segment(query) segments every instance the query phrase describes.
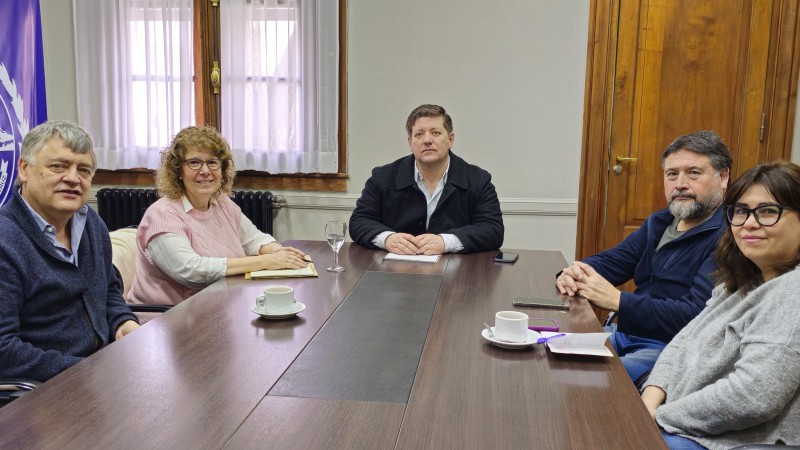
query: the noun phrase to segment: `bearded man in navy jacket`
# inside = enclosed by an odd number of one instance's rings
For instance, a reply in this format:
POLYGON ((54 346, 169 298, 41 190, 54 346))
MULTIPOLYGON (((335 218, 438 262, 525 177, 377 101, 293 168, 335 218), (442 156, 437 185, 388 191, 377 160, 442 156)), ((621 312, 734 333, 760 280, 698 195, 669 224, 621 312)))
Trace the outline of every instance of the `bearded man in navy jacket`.
POLYGON ((498 198, 489 173, 479 167, 467 163, 451 151, 454 140, 452 120, 442 106, 425 104, 415 108, 408 117, 406 127, 411 154, 385 166, 375 168, 367 181, 350 220, 350 234, 354 242, 369 248, 381 248, 397 254, 414 255, 418 254, 431 255, 453 252, 474 252, 497 249, 503 244, 504 228, 498 198))
POLYGON ((121 284, 111 263, 111 246, 107 228, 97 214, 85 204, 89 194, 96 161, 91 138, 84 130, 69 122, 51 121, 35 127, 24 137, 18 168, 18 176, 13 197, 0 211, 0 377, 29 379, 44 381, 77 363, 90 354, 139 327, 136 317, 123 301, 121 284))
POLYGON ((669 207, 650 215, 641 227, 616 247, 572 264, 558 275, 556 284, 561 293, 582 296, 600 308, 617 312, 617 322, 606 329, 612 333, 611 341, 632 380, 638 385, 645 381, 660 352, 673 337, 705 307, 714 285, 711 275, 716 269, 714 250, 725 225, 721 205, 728 184, 732 162, 728 148, 714 131, 701 131, 679 137, 666 148, 662 155, 665 193, 669 207), (632 279, 637 286, 634 292, 622 292, 614 288, 632 279))

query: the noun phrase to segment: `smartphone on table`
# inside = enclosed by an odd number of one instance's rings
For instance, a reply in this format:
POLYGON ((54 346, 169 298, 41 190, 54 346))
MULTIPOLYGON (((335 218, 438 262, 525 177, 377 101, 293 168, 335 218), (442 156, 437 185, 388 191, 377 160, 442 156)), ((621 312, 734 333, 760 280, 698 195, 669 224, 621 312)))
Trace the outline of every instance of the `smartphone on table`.
POLYGON ((530 318, 528 328, 532 330, 539 331, 551 331, 555 332, 559 331, 559 326, 557 322, 553 319, 545 318, 530 318))
POLYGON ((517 261, 519 254, 511 252, 506 252, 500 251, 494 258, 494 262, 509 263, 513 263, 517 261))
POLYGON ((559 309, 564 310, 568 310, 570 307, 569 300, 558 298, 545 298, 523 297, 513 297, 512 302, 513 306, 530 307, 538 307, 559 309))

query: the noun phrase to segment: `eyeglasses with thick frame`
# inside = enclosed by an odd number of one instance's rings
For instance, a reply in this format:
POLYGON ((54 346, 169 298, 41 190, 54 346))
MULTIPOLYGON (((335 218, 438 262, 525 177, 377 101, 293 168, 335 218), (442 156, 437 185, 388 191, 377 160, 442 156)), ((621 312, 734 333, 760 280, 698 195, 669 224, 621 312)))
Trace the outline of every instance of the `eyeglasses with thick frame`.
POLYGON ((778 204, 762 204, 755 208, 749 208, 739 205, 729 205, 725 206, 726 217, 729 223, 734 226, 743 226, 752 212, 757 223, 766 227, 775 225, 780 219, 784 210, 794 210, 794 208, 778 204))
POLYGON ((189 169, 193 171, 199 171, 204 164, 212 171, 220 169, 222 165, 222 161, 219 159, 202 160, 196 159, 191 159, 183 161, 189 169))

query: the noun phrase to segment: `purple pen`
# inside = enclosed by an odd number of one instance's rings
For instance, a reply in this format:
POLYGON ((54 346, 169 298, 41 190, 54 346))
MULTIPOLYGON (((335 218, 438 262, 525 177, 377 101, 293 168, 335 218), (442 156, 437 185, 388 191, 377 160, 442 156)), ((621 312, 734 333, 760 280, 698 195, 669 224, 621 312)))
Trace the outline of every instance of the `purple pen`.
POLYGON ((568 335, 565 333, 561 333, 559 334, 553 335, 548 337, 544 337, 537 339, 536 344, 543 344, 549 342, 549 341, 557 338, 562 337, 568 335))

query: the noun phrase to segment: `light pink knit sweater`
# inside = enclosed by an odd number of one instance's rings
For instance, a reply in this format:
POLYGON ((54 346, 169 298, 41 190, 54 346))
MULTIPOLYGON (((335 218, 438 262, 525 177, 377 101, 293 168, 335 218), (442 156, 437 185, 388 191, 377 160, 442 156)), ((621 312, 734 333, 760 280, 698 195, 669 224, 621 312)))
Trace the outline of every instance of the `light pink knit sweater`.
POLYGON ((198 291, 182 285, 170 278, 155 265, 147 251, 147 246, 152 239, 163 233, 174 233, 187 238, 195 252, 200 256, 233 258, 246 256, 238 235, 239 226, 242 216, 240 208, 226 196, 220 195, 207 211, 203 212, 192 209, 186 213, 181 199, 161 198, 148 208, 138 228, 137 239, 138 253, 136 259, 136 276, 128 298, 129 303, 164 304, 177 304, 198 291))

